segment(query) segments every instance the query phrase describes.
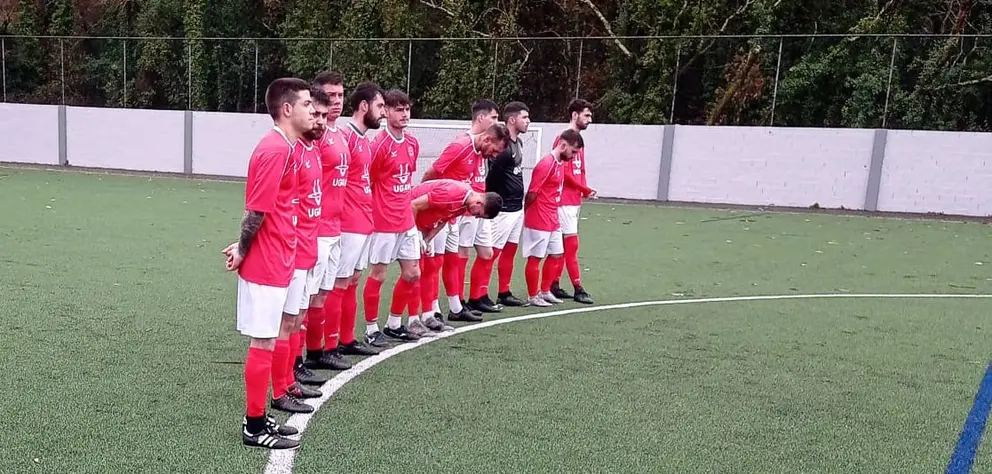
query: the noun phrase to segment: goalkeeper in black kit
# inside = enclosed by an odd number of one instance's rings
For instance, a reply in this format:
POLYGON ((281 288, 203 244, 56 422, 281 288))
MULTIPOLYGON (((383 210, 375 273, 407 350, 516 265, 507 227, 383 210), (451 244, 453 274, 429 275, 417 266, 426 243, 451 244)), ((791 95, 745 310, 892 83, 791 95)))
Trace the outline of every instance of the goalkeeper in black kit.
MULTIPOLYGON (((510 290, 510 284, 519 241, 523 226, 523 203, 526 190, 523 183, 522 162, 522 141, 519 135, 527 132, 530 121, 528 106, 521 102, 510 102, 504 106, 503 116, 509 135, 508 146, 494 159, 490 161, 486 181, 486 192, 496 192, 503 200, 502 210, 493 220, 493 260, 498 262, 498 289, 497 304, 504 306, 527 306, 526 302, 514 296, 510 290)), ((493 306, 486 290, 485 296, 477 300, 470 300, 468 304, 470 308, 482 311, 482 306, 493 306)), ((486 278, 487 285, 491 278, 486 278)))

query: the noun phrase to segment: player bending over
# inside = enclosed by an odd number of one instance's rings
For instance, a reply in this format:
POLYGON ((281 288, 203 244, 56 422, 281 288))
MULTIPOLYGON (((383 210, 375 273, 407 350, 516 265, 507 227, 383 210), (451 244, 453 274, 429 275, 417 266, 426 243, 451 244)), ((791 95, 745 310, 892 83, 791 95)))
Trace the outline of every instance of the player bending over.
POLYGON ((509 135, 508 146, 491 162, 486 178, 486 189, 499 195, 502 199, 502 208, 498 216, 492 220, 493 234, 493 258, 478 279, 478 286, 473 286, 470 290, 469 307, 476 308, 480 300, 483 304, 493 305, 487 293, 492 272, 492 263, 498 259, 498 304, 508 306, 525 306, 526 302, 514 296, 510 289, 511 280, 520 236, 523 225, 523 214, 524 188, 522 170, 522 150, 523 144, 519 134, 527 132, 530 123, 529 110, 523 102, 510 102, 503 108, 504 119, 509 135))
POLYGON ((292 158, 294 147, 299 137, 313 128, 314 112, 307 82, 294 78, 280 78, 268 85, 265 96, 266 107, 274 122, 274 128, 262 138, 255 148, 249 162, 245 190, 245 211, 239 240, 224 249, 227 270, 238 272, 237 330, 250 338, 244 369, 246 397, 246 415, 243 421, 242 437, 244 445, 274 449, 297 449, 300 441, 286 438, 299 433, 295 428, 281 426, 266 413, 265 405, 274 366, 286 366, 286 360, 273 360, 278 340, 287 341, 294 323, 292 318, 284 318, 283 312, 294 271, 297 238, 293 223, 299 187, 296 170, 292 158))
POLYGON ((419 155, 420 146, 415 137, 405 131, 410 118, 410 98, 401 91, 393 89, 384 94, 387 128, 374 139, 369 175, 372 188, 373 232, 371 236, 370 269, 364 292, 364 301, 367 317, 367 336, 381 332, 377 321, 381 287, 387 275, 388 265, 399 260, 400 276, 395 286, 386 326, 381 333, 395 339, 412 340, 435 335, 420 320, 419 304, 420 294, 414 294, 414 287, 420 278, 421 238, 417 231, 411 206, 411 190, 414 186, 413 177, 419 155), (410 309, 409 330, 402 322, 402 314, 413 301, 417 302, 410 309))
MULTIPOLYGON (((481 100, 473 104, 473 125, 469 133, 460 135, 446 147, 438 158, 425 173, 424 181, 436 179, 451 179, 468 183, 478 192, 485 192, 486 160, 504 151, 509 134, 504 126, 496 123, 498 116, 497 106, 492 101, 481 100)), ((474 245, 478 258, 491 261, 491 221, 486 219, 480 228, 478 217, 464 214, 440 231, 434 240, 435 256, 444 252, 442 274, 449 305, 449 320, 475 322, 482 320, 480 311, 474 311, 462 304, 464 300, 465 273, 470 250, 474 245)), ((435 272, 439 258, 435 257, 425 269, 426 273, 435 272)), ((434 312, 439 313, 439 307, 434 307, 434 312)))
MULTIPOLYGON (((490 219, 497 216, 502 205, 502 200, 499 195, 491 192, 483 194, 475 191, 467 183, 446 179, 440 179, 422 183, 412 190, 412 207, 417 228, 422 234, 425 244, 425 250, 422 259, 422 265, 434 257, 434 249, 429 242, 448 225, 452 218, 468 213, 473 216, 490 219)), ((437 320, 429 308, 436 296, 438 286, 436 280, 432 287, 433 293, 423 290, 421 294, 424 311, 423 321, 426 326, 430 327, 442 325, 444 331, 454 329, 437 320)))
MULTIPOLYGON (((572 298, 578 303, 593 304, 593 299, 581 285, 581 273, 577 255, 579 247, 578 226, 581 205, 583 198, 596 198, 596 190, 587 187, 585 151, 581 148, 564 173, 564 184, 559 211, 559 216, 562 227, 564 254, 564 263, 574 288, 574 297, 560 288, 559 280, 563 270, 559 268, 551 287, 554 302, 562 302, 557 298, 572 298)), ((569 129, 578 132, 585 130, 592 121, 591 103, 581 99, 575 99, 568 106, 570 121, 569 129)), ((555 141, 556 146, 560 136, 555 141)))
POLYGON ((564 168, 569 166, 569 162, 584 145, 580 134, 573 130, 565 130, 559 137, 557 144, 550 153, 540 160, 534 169, 524 204, 524 227, 522 236, 523 254, 527 259, 525 274, 530 305, 545 307, 559 301, 550 292, 552 279, 557 275, 562 261, 563 248, 558 209, 562 193, 564 168), (541 270, 541 260, 547 258, 541 270), (537 290, 540 277, 540 292, 537 290))

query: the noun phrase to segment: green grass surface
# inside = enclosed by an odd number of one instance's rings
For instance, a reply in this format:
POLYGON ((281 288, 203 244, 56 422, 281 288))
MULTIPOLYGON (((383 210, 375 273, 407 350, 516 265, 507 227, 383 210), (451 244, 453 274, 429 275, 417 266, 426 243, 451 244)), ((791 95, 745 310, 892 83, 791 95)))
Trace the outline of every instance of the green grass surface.
MULTIPOLYGON (((502 325, 448 338, 394 357, 346 385, 311 419, 294 472, 467 472, 943 472, 989 359, 988 300, 837 299, 715 303, 608 310, 502 325)), ((262 473, 267 453, 241 448, 238 432, 243 409, 242 365, 246 342, 234 330, 235 278, 224 271, 220 250, 236 236, 243 202, 242 184, 0 169, 0 364, 1 412, 12 424, 0 434, 0 472, 262 473)), ((581 255, 585 284, 599 304, 719 296, 824 293, 992 293, 991 229, 983 224, 854 217, 589 204, 583 210, 581 255)), ((973 472, 992 472, 992 448, 983 442, 973 472)), ((523 295, 522 265, 518 265, 514 289, 523 295)))

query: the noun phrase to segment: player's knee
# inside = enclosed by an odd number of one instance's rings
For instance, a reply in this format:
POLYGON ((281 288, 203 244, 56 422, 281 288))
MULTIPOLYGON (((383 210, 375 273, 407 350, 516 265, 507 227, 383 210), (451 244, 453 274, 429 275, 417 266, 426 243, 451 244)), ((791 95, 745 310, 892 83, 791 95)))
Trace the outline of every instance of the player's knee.
POLYGON ((470 256, 471 247, 459 247, 458 252, 459 256, 462 258, 469 258, 470 256))
POLYGON ((401 273, 401 278, 406 281, 410 283, 416 283, 420 278, 421 274, 420 269, 416 266, 412 266, 403 269, 401 273))
POLYGON ((256 338, 251 338, 249 345, 250 347, 267 351, 274 351, 276 344, 276 338, 268 338, 264 339, 256 338))
POLYGON ((493 249, 490 247, 485 247, 479 246, 475 248, 478 258, 485 260, 489 260, 493 258, 493 249))
POLYGON ((369 278, 381 281, 385 280, 387 272, 387 266, 380 264, 373 264, 370 269, 369 278))

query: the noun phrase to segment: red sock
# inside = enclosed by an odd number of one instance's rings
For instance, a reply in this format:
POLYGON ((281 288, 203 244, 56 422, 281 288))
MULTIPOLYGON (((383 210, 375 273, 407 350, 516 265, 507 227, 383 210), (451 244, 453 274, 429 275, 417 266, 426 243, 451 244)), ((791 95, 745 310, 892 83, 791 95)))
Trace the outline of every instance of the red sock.
POLYGON ((459 278, 459 270, 460 256, 456 253, 449 252, 444 254, 443 260, 442 275, 445 291, 448 296, 454 296, 460 294, 458 290, 459 278))
POLYGON ((465 299, 465 288, 467 269, 469 258, 459 256, 458 267, 458 293, 459 297, 463 302, 465 299))
POLYGON ((499 259, 498 270, 499 292, 503 293, 510 292, 510 287, 518 245, 516 243, 507 242, 500 254, 499 259))
POLYGON ((438 284, 436 278, 438 269, 435 265, 435 257, 423 256, 420 261, 421 275, 418 285, 420 302, 425 312, 431 307, 433 300, 433 292, 431 286, 436 290, 438 284))
POLYGON ((578 235, 571 235, 564 238, 564 262, 568 272, 568 274, 574 287, 580 286, 581 282, 581 274, 578 259, 579 239, 578 235))
POLYGON ((422 296, 421 281, 419 280, 413 283, 407 298, 407 308, 409 316, 421 316, 420 309, 422 296))
POLYGON ((401 316, 404 312, 406 308, 409 295, 412 288, 412 283, 402 278, 400 278, 394 286, 390 308, 390 315, 394 315, 401 316))
MULTIPOLYGON (((528 257, 525 269, 525 275, 528 293, 528 297, 534 297, 538 295, 540 276, 540 265, 541 259, 537 257, 528 257)), ((546 268, 547 263, 545 265, 546 268)))
POLYGON ((444 255, 436 255, 433 258, 435 271, 431 277, 430 298, 429 304, 433 310, 433 301, 439 298, 442 273, 442 269, 445 259, 444 255))
POLYGON ((246 416, 251 417, 264 417, 274 353, 270 351, 254 347, 249 347, 244 368, 244 375, 246 391, 246 416))
POLYGON ((324 317, 323 333, 324 341, 324 350, 333 350, 338 346, 339 332, 342 322, 342 302, 345 290, 335 287, 328 295, 323 309, 324 317))
POLYGON ((342 298, 340 321, 339 342, 342 344, 352 344, 355 340, 354 336, 357 313, 357 284, 351 284, 344 292, 342 298))
POLYGON ((287 369, 291 366, 290 363, 292 361, 290 343, 289 339, 277 339, 271 367, 273 399, 277 399, 285 395, 287 387, 284 383, 287 369))
POLYGON ((469 297, 474 300, 482 297, 488 294, 488 290, 492 268, 492 265, 495 260, 495 255, 490 259, 476 258, 471 268, 469 297))
POLYGON ((287 368, 283 383, 287 389, 295 382, 294 368, 296 359, 301 353, 303 342, 303 335, 301 331, 299 331, 292 334, 289 341, 290 345, 290 355, 287 359, 287 368))
POLYGON ((307 312, 305 323, 304 338, 307 351, 316 353, 323 349, 324 327, 326 316, 325 308, 315 308, 311 307, 307 312))
POLYGON ((562 258, 558 257, 549 257, 543 264, 542 272, 541 291, 547 293, 551 291, 552 282, 556 280, 556 275, 560 275, 562 264, 562 258))
POLYGON ((363 294, 365 319, 367 323, 374 323, 378 321, 378 315, 382 281, 373 279, 371 277, 367 279, 363 294))

